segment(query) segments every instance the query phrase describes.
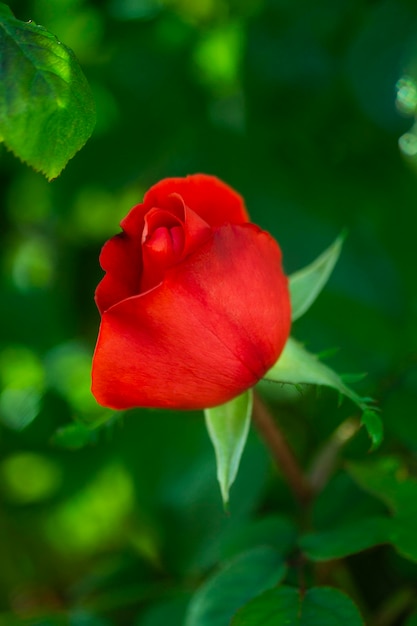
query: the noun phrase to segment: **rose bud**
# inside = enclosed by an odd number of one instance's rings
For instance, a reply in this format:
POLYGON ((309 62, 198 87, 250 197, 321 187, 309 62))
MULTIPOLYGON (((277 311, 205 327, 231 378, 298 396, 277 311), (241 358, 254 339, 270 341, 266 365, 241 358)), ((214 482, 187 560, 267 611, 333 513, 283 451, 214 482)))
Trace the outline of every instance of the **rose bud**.
POLYGON ((215 177, 199 174, 182 178, 171 178, 160 181, 146 193, 143 203, 135 206, 121 222, 122 232, 108 241, 101 252, 100 263, 106 274, 96 289, 96 302, 101 315, 101 326, 93 360, 92 391, 99 404, 116 409, 136 407, 159 407, 175 409, 203 409, 222 404, 256 384, 277 360, 289 336, 290 324, 290 304, 287 279, 282 270, 280 247, 270 235, 250 222, 241 195, 215 177))

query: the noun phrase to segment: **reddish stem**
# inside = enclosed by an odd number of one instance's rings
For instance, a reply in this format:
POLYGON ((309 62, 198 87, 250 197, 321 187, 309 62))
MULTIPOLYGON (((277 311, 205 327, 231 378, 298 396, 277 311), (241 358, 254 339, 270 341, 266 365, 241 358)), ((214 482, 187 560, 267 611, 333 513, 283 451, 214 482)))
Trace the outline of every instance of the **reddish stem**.
POLYGON ((259 395, 255 391, 252 420, 255 425, 262 438, 269 449, 288 483, 295 497, 301 505, 306 506, 311 499, 313 492, 297 461, 277 423, 259 395))

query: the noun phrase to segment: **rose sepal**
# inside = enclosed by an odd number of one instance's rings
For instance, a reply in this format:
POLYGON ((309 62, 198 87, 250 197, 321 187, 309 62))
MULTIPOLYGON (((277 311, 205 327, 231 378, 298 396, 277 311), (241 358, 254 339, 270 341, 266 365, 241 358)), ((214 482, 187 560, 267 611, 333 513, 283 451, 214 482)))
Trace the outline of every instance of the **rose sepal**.
POLYGON ((331 245, 310 264, 294 273, 289 276, 289 286, 292 316, 292 321, 296 320, 306 313, 321 292, 328 280, 339 258, 344 240, 347 232, 343 231, 331 245))
POLYGON ((249 389, 234 399, 222 405, 204 410, 206 426, 215 451, 217 470, 217 477, 220 487, 224 507, 227 509, 229 498, 229 490, 237 475, 240 462, 246 442, 249 430, 253 403, 253 390, 249 389))
POLYGON ((383 425, 371 398, 362 397, 354 391, 344 382, 343 377, 339 375, 332 369, 320 361, 319 357, 307 351, 301 344, 290 336, 278 360, 265 376, 264 380, 276 382, 281 384, 304 385, 321 385, 330 387, 338 391, 341 395, 350 399, 362 412, 361 422, 366 427, 372 443, 371 450, 375 449, 381 444, 383 436, 383 425))

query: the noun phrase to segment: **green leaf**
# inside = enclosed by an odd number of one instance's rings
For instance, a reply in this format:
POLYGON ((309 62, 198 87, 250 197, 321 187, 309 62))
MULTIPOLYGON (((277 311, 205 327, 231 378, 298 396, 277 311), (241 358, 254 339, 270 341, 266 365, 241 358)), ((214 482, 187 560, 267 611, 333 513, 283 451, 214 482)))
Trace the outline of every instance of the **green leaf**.
POLYGON ((400 459, 390 456, 378 459, 372 462, 360 463, 348 463, 346 467, 349 474, 360 487, 383 502, 393 513, 397 513, 401 509, 406 510, 417 511, 417 482, 409 478, 407 471, 400 459))
POLYGON ((227 626, 237 609, 257 595, 277 584, 283 579, 286 569, 281 557, 271 547, 260 547, 241 554, 226 565, 203 584, 194 596, 189 606, 184 626, 227 626))
POLYGON ((205 410, 205 419, 207 429, 215 450, 217 469, 217 476, 220 486, 222 498, 225 505, 229 502, 229 490, 236 477, 240 461, 248 435, 252 410, 253 398, 253 390, 249 390, 225 404, 205 410))
POLYGON ((299 545, 303 553, 310 559, 314 561, 323 561, 345 557, 384 543, 389 543, 391 539, 392 527, 392 519, 387 517, 379 516, 378 517, 366 518, 342 527, 322 532, 312 533, 307 534, 301 537, 299 545))
POLYGON ((31 22, 26 23, 16 19, 6 5, 0 3, 0 126, 0 140, 23 161, 44 174, 49 180, 57 177, 67 163, 89 138, 95 125, 95 106, 89 86, 73 52, 43 27, 31 22))
POLYGON ((323 288, 331 274, 340 254, 345 234, 341 234, 331 246, 327 249, 312 263, 301 270, 297 271, 289 277, 289 284, 292 312, 292 320, 294 321, 301 317, 311 306, 323 288))
POLYGON ((417 537, 416 530, 417 508, 417 480, 409 476, 406 468, 397 458, 387 457, 372 463, 349 463, 347 467, 349 473, 356 482, 365 490, 386 504, 393 514, 391 531, 389 540, 401 556, 417 562, 417 537))
POLYGON ((231 622, 231 626, 276 626, 280 625, 297 626, 365 626, 357 608, 350 598, 337 589, 322 587, 311 588, 303 595, 297 589, 287 586, 283 586, 279 588, 267 591, 250 602, 239 611, 231 622))
POLYGON ((371 409, 369 405, 370 399, 361 397, 343 382, 342 378, 334 371, 323 363, 314 355, 305 350, 302 345, 290 337, 281 355, 278 360, 265 377, 268 380, 292 385, 309 384, 328 386, 335 389, 341 394, 347 397, 352 401, 363 411, 362 422, 366 427, 372 442, 372 449, 376 449, 382 441, 383 429, 381 420, 375 411, 371 409))

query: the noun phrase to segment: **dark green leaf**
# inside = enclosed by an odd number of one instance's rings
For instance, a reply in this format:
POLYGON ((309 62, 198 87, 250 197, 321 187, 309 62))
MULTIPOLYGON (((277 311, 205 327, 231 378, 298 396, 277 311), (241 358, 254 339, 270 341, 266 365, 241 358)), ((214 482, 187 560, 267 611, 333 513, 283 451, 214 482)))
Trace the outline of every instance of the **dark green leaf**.
POLYGON ((384 457, 374 461, 362 463, 348 463, 347 468, 348 472, 359 486, 379 499, 390 508, 391 511, 395 513, 402 509, 410 509, 415 510, 417 507, 417 482, 409 479, 407 471, 400 460, 394 457, 384 457))
POLYGON ((312 525, 319 532, 341 528, 349 524, 356 524, 362 520, 386 515, 386 507, 359 487, 349 474, 344 471, 338 471, 317 495, 312 506, 312 525))
POLYGON ((367 464, 356 463, 348 465, 348 471, 361 487, 382 501, 389 507, 393 514, 391 537, 391 542, 399 553, 410 560, 417 561, 417 536, 416 532, 417 506, 417 481, 409 476, 407 470, 397 459, 389 457, 367 464))
POLYGON ((265 547, 260 547, 240 555, 231 561, 205 582, 192 599, 187 614, 185 626, 227 626, 237 609, 261 592, 279 583, 284 577, 286 568, 279 554, 271 548, 265 547))
POLYGON ((349 555, 357 553, 380 544, 390 542, 393 527, 391 518, 379 516, 381 517, 368 518, 333 530, 308 534, 303 536, 300 541, 300 547, 304 554, 310 559, 314 561, 323 561, 345 557, 349 555))
POLYGON ((341 592, 332 588, 319 587, 308 590, 303 597, 298 590, 294 588, 284 586, 277 589, 267 591, 250 602, 240 610, 232 621, 231 626, 316 626, 363 626, 364 623, 357 608, 351 600, 341 592))
POLYGON ((0 4, 0 139, 17 156, 50 179, 55 178, 91 135, 95 122, 95 106, 89 86, 73 52, 44 28, 32 22, 26 23, 16 19, 6 5, 0 4))

